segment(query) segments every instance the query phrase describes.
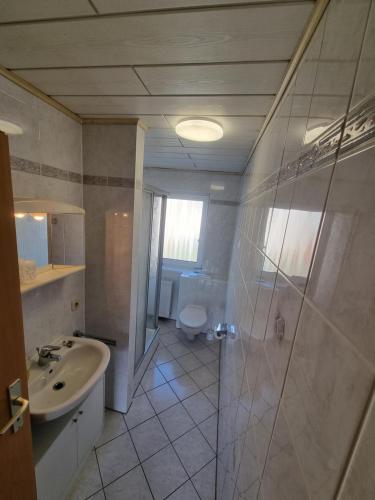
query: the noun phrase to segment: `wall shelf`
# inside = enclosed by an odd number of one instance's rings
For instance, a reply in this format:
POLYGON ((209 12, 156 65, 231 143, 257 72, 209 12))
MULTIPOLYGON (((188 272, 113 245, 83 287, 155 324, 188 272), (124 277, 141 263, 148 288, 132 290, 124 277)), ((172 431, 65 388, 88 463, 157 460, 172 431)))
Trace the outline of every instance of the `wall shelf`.
POLYGON ((24 294, 34 289, 44 286, 48 284, 64 278, 75 273, 85 270, 85 265, 48 265, 47 268, 39 271, 35 280, 29 283, 21 284, 21 294, 24 294))

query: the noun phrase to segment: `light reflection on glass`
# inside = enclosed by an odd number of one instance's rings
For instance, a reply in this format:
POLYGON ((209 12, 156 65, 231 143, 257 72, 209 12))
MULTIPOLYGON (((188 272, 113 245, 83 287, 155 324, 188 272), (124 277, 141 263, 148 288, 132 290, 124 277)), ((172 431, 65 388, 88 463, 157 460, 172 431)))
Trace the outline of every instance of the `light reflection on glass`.
MULTIPOLYGON (((286 209, 274 208, 272 216, 272 230, 269 234, 268 239, 265 245, 267 255, 272 256, 278 255, 281 244, 280 240, 283 236, 287 219, 288 219, 287 236, 283 244, 281 261, 280 266, 287 275, 292 276, 307 277, 314 248, 316 235, 318 230, 321 217, 321 211, 307 211, 291 209, 291 210, 286 209)), ((271 272, 270 264, 265 259, 264 270, 271 272)))

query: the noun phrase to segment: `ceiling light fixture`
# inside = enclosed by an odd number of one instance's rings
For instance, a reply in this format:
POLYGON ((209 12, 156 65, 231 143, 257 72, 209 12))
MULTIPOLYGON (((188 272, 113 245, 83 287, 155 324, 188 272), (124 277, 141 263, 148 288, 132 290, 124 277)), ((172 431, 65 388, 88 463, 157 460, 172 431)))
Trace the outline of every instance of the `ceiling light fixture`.
POLYGON ((23 130, 20 126, 16 124, 6 120, 0 119, 0 131, 5 133, 7 135, 19 135, 23 134, 23 130))
POLYGON ((197 118, 195 119, 187 119, 183 120, 177 124, 175 128, 176 132, 180 137, 194 141, 205 142, 217 141, 223 137, 223 127, 219 124, 211 120, 205 119, 197 118))
POLYGON ((212 184, 211 183, 210 188, 211 190, 216 191, 223 191, 225 190, 225 186, 224 185, 212 184))
POLYGON ((46 214, 41 213, 37 214, 39 213, 35 214, 32 214, 33 219, 37 221, 43 221, 45 219, 46 215, 46 214))

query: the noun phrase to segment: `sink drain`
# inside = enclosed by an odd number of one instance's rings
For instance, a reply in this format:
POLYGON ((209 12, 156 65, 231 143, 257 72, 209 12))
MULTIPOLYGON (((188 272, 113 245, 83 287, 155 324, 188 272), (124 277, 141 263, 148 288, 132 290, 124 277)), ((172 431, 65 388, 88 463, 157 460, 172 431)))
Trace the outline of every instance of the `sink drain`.
POLYGON ((61 381, 57 382, 53 385, 53 390, 57 390, 56 391, 61 389, 65 386, 65 382, 61 381))

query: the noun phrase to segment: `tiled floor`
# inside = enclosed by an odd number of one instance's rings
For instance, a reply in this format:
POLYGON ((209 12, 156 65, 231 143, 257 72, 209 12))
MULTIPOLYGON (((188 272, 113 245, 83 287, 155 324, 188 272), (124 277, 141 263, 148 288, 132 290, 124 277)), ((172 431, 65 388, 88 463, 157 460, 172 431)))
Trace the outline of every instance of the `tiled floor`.
POLYGON ((167 498, 171 500, 215 500, 216 445, 218 393, 219 343, 208 343, 202 334, 190 343, 171 320, 160 323, 160 344, 142 380, 130 409, 126 415, 117 412, 106 410, 104 431, 96 447, 92 452, 69 496, 69 500, 161 500, 167 498))

